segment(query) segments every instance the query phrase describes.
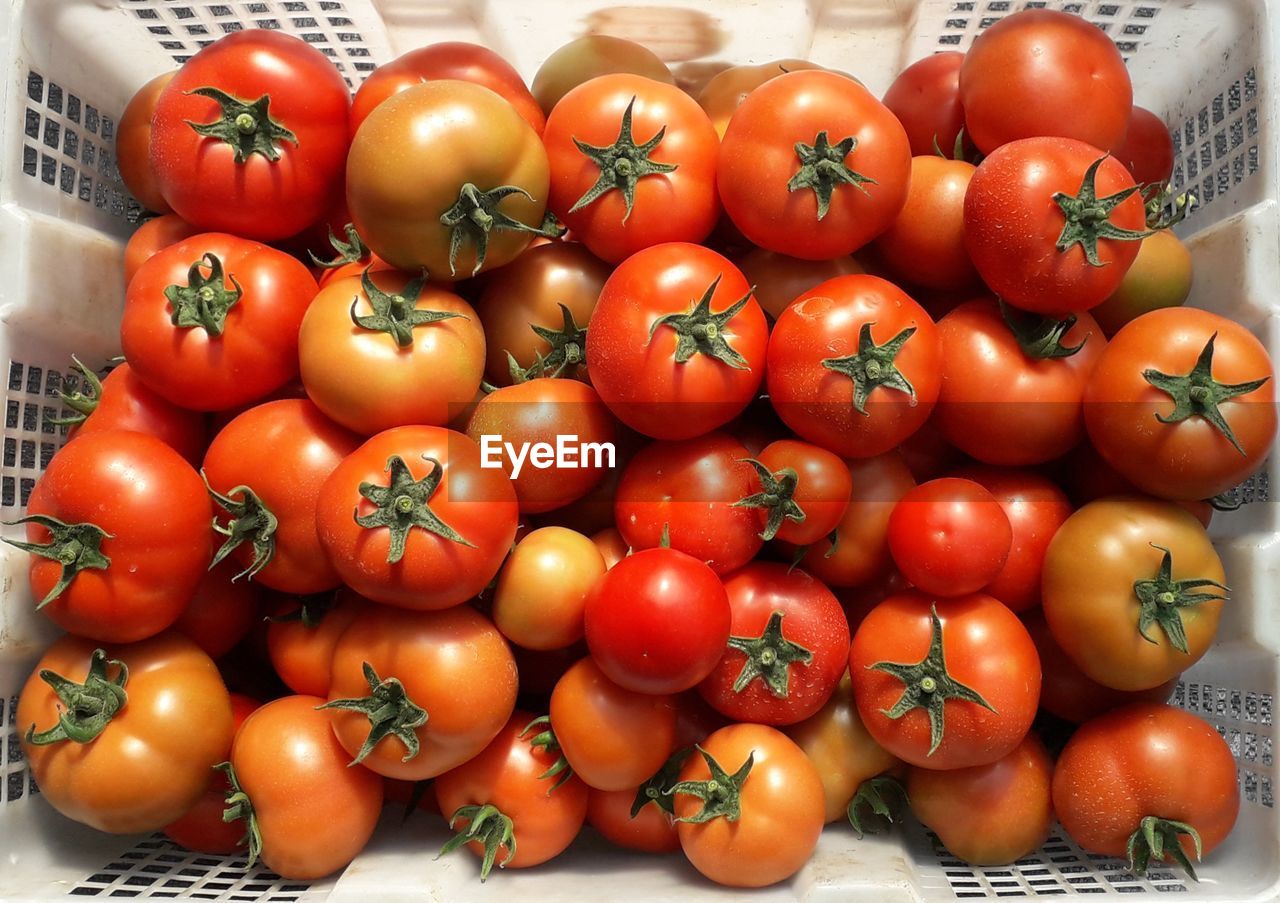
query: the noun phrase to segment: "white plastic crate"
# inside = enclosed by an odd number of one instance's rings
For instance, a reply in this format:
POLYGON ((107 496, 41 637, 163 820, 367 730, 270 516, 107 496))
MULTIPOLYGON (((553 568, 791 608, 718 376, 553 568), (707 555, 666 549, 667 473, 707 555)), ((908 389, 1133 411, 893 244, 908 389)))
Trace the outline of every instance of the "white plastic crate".
MULTIPOLYGON (((35 480, 64 438, 43 423, 73 352, 95 365, 115 353, 122 297, 120 252, 138 207, 120 185, 113 157, 114 122, 134 89, 226 32, 249 27, 275 28, 302 36, 329 56, 354 86, 377 64, 411 48, 444 39, 486 43, 513 61, 527 78, 558 45, 587 31, 604 31, 647 43, 687 74, 718 64, 800 56, 853 72, 880 94, 904 65, 933 51, 966 48, 984 27, 1018 9, 1045 6, 1081 14, 1110 34, 1129 61, 1138 102, 1157 111, 1173 129, 1177 158, 1174 186, 1194 191, 1202 203, 1179 229, 1191 246, 1197 273, 1191 302, 1244 321, 1280 359, 1275 297, 1280 283, 1277 146, 1280 129, 1280 3, 1271 0, 807 0, 635 0, 610 8, 595 0, 10 0, 0 31, 0 62, 4 67, 0 137, 0 379, 5 381, 5 417, 0 455, 0 520, 20 517, 35 480)), ((700 879, 679 855, 654 859, 613 850, 588 831, 561 859, 534 871, 501 873, 481 887, 474 858, 462 853, 434 861, 445 832, 430 818, 419 814, 402 827, 390 816, 366 852, 340 877, 311 885, 244 868, 244 859, 192 855, 159 837, 109 837, 67 821, 44 804, 27 776, 12 719, 16 693, 52 633, 26 590, 26 555, 0 549, 0 899, 26 900, 62 897, 179 897, 245 901, 482 900, 514 895, 546 900, 683 900, 729 896, 700 879)), ((1197 901, 1272 900, 1280 893, 1280 818, 1274 806, 1273 710, 1280 652, 1280 551, 1269 467, 1240 489, 1241 510, 1216 516, 1213 529, 1233 587, 1218 643, 1178 688, 1174 701, 1216 724, 1237 757, 1243 806, 1235 833, 1202 867, 1199 885, 1162 866, 1139 880, 1113 860, 1089 856, 1058 831, 1038 853, 1008 868, 973 869, 949 857, 919 828, 858 841, 847 828, 830 827, 811 863, 790 883, 751 895, 759 900, 862 901, 881 903, 1009 896, 1180 892, 1197 901)))

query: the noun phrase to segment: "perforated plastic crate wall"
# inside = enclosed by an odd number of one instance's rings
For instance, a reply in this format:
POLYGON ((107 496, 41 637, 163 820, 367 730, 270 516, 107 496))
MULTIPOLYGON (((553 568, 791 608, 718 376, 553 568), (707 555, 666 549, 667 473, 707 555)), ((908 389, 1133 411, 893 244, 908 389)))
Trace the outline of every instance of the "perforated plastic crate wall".
MULTIPOLYGON (((594 0, 30 0, 16 0, 0 40, 5 71, 0 136, 0 369, 7 365, 5 422, 0 450, 0 519, 19 517, 32 484, 63 438, 41 422, 73 351, 95 364, 115 353, 120 303, 120 248, 137 208, 119 183, 111 150, 115 121, 136 87, 220 35, 242 27, 277 28, 301 35, 329 55, 353 84, 391 55, 435 40, 474 40, 504 53, 528 78, 557 45, 590 29, 633 37, 657 49, 686 73, 724 63, 801 56, 854 72, 880 93, 904 64, 936 50, 963 49, 990 23, 1025 6, 1047 6, 1079 13, 1108 31, 1129 60, 1138 99, 1173 126, 1178 154, 1175 184, 1195 190, 1202 204, 1182 227, 1198 269, 1192 303, 1237 317, 1280 352, 1274 309, 1278 267, 1276 123, 1280 120, 1275 3, 1225 0, 774 0, 661 0, 608 7, 594 0)), ((243 869, 243 859, 191 855, 158 838, 112 838, 69 823, 41 802, 20 758, 12 700, 52 632, 30 609, 23 555, 0 551, 0 897, 23 900, 71 895, 257 900, 486 899, 517 893, 547 899, 670 900, 720 896, 676 856, 651 861, 614 850, 588 835, 554 865, 475 884, 475 862, 462 854, 434 862, 443 832, 421 815, 402 828, 394 817, 342 878, 305 886, 243 869)), ((1270 467, 1242 488, 1243 509, 1215 518, 1214 532, 1235 590, 1218 644, 1180 686, 1174 700, 1217 725, 1240 763, 1242 818, 1234 837, 1204 866, 1199 886, 1161 868, 1138 880, 1114 862, 1086 855, 1059 833, 1037 854, 1007 869, 972 869, 948 857, 920 830, 858 842, 841 829, 828 830, 812 863, 788 885, 752 895, 761 900, 880 901, 1035 895, 1180 892, 1184 899, 1248 900, 1276 898, 1280 828, 1274 806, 1273 712, 1280 630, 1272 600, 1279 571, 1270 467)))

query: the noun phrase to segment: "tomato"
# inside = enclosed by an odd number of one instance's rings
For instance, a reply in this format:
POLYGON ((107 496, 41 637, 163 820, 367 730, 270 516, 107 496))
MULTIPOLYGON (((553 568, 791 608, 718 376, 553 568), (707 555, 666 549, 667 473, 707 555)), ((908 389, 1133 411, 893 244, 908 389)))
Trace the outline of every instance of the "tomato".
POLYGON ((1240 797, 1237 787, 1236 763, 1227 744, 1213 727, 1189 712, 1166 705, 1141 703, 1103 714, 1078 729, 1061 753, 1053 776, 1052 793, 1055 812, 1069 835, 1088 852, 1129 858, 1132 869, 1143 874, 1151 858, 1176 860, 1194 877, 1190 859, 1211 853, 1229 834, 1239 813, 1240 797), (1153 835, 1160 840, 1166 856, 1154 855, 1147 838, 1153 835))
POLYGON ((544 138, 551 169, 549 208, 597 257, 614 264, 645 248, 665 242, 701 242, 713 229, 720 211, 715 172, 719 140, 709 118, 693 99, 675 86, 636 75, 620 73, 598 77, 569 91, 548 117, 544 138))
POLYGON ((940 344, 934 323, 918 304, 892 284, 873 275, 851 275, 830 280, 801 295, 781 314, 768 343, 767 388, 773 406, 783 421, 802 438, 844 456, 869 457, 889 451, 915 431, 928 418, 938 394, 940 379, 940 344))
POLYGON ((124 255, 124 284, 126 288, 142 264, 163 249, 182 240, 199 234, 203 231, 174 214, 166 214, 145 220, 140 224, 130 237, 126 245, 124 255))
POLYGON ((493 620, 508 640, 527 649, 546 650, 568 647, 583 637, 583 614, 588 594, 606 570, 605 559, 593 541, 580 533, 560 527, 552 526, 534 530, 518 543, 501 569, 493 600, 493 620))
POLYGON ((622 474, 615 498, 615 519, 623 540, 631 549, 651 549, 663 544, 663 536, 671 547, 708 563, 716 573, 726 573, 751 561, 763 545, 759 512, 738 503, 757 494, 760 485, 743 444, 724 433, 715 432, 682 442, 653 442, 635 455, 622 474))
POLYGON ((299 232, 321 216, 341 179, 348 141, 345 127, 350 103, 347 85, 332 63, 320 51, 296 37, 277 30, 252 29, 228 34, 201 50, 181 67, 156 101, 149 157, 158 188, 175 213, 208 231, 225 231, 257 240, 283 239, 299 232))
POLYGON ((825 705, 805 720, 786 728, 786 732, 817 768, 824 790, 826 824, 844 819, 849 805, 860 786, 866 781, 892 768, 898 761, 873 740, 859 717, 849 677, 846 673, 825 705))
POLYGON ((950 160, 935 156, 915 156, 911 163, 910 186, 905 204, 894 221, 873 243, 882 263, 902 281, 938 290, 961 290, 978 283, 978 276, 965 245, 964 200, 966 191, 976 169, 972 164, 961 160, 950 160))
POLYGON ((545 210, 549 179, 546 154, 535 130, 506 101, 485 87, 461 81, 443 80, 416 85, 399 92, 375 108, 352 141, 347 164, 347 199, 353 224, 371 250, 393 266, 407 270, 426 269, 434 282, 450 282, 510 262, 526 248, 532 234, 540 230, 545 210), (386 154, 390 146, 399 149, 395 156, 386 154))
POLYGON ((1127 167, 1139 185, 1164 185, 1171 179, 1174 166, 1174 145, 1168 128, 1158 116, 1143 107, 1134 105, 1131 109, 1124 138, 1113 150, 1115 157, 1127 167))
POLYGON ((162 194, 152 167, 150 156, 153 117, 158 98, 177 70, 164 73, 149 80, 132 96, 121 115, 116 127, 115 144, 115 156, 121 180, 129 191, 145 209, 160 214, 167 214, 172 211, 162 194))
POLYGON ((719 137, 723 138, 729 122, 734 113, 750 93, 764 83, 789 72, 824 68, 805 60, 797 59, 780 59, 758 65, 746 65, 732 66, 717 73, 697 93, 697 102, 706 111, 719 137))
POLYGON ((383 606, 370 606, 351 622, 334 646, 327 706, 335 735, 354 762, 384 776, 404 780, 421 780, 437 776, 479 754, 506 723, 514 708, 517 689, 516 666, 506 642, 488 618, 465 605, 441 611, 409 611, 383 606))
POLYGON ((1011 548, 1004 566, 981 591, 998 599, 1015 612, 1022 612, 1039 604, 1043 566, 1047 548, 1055 533, 1075 510, 1063 490, 1045 476, 1029 471, 973 465, 953 471, 952 476, 977 483, 990 492, 999 504, 1012 530, 1011 548))
POLYGON ((670 695, 632 691, 611 680, 597 660, 586 658, 569 668, 556 684, 550 701, 550 723, 565 758, 575 774, 591 788, 608 791, 634 789, 656 773, 676 747, 677 705, 670 695))
POLYGON ((1094 371, 1084 393, 1085 423, 1094 446, 1109 464, 1145 492, 1172 499, 1206 499, 1230 489, 1259 468, 1275 439, 1277 424, 1272 363, 1262 343, 1237 322, 1201 310, 1177 308, 1146 313, 1117 332, 1094 371))
POLYGON ((418 84, 436 80, 457 80, 480 85, 500 95, 540 135, 546 122, 543 112, 515 68, 498 54, 484 47, 464 42, 441 42, 412 50, 376 68, 361 85, 353 98, 350 113, 350 134, 353 140, 360 126, 373 110, 391 96, 418 84))
POLYGON ((626 849, 657 854, 680 851, 680 845, 677 830, 671 816, 654 801, 649 801, 633 816, 631 811, 636 799, 636 788, 627 788, 615 791, 590 790, 588 799, 587 822, 609 841, 626 849))
POLYGON ((317 511, 317 530, 328 557, 345 584, 372 600, 413 609, 440 609, 456 605, 476 595, 491 580, 511 548, 516 532, 518 505, 510 482, 501 470, 482 468, 480 448, 463 434, 437 427, 408 425, 377 434, 345 459, 322 486, 317 511))
POLYGON ((946 51, 932 54, 906 67, 898 76, 884 95, 883 102, 901 122, 909 139, 911 154, 916 157, 928 156, 939 151, 950 154, 965 126, 965 114, 960 101, 959 74, 966 55, 958 51, 946 51))
POLYGON ((1139 240, 1147 236, 1144 202, 1125 166, 1093 146, 1073 139, 1044 137, 1020 140, 996 148, 974 171, 964 202, 964 239, 971 259, 988 288, 1011 305, 1036 313, 1059 315, 1093 308, 1115 292, 1139 252, 1139 240))
POLYGON ((615 464, 615 421, 592 385, 568 379, 539 378, 501 388, 484 397, 471 415, 466 432, 481 448, 484 461, 498 465, 510 476, 522 513, 538 513, 560 508, 581 498, 598 485, 615 464))
MULTIPOLYGON (((1061 477, 1072 502, 1078 507, 1095 500, 1109 496, 1128 495, 1143 495, 1132 482, 1121 475, 1102 458, 1090 442, 1084 442, 1059 462, 1062 469, 1061 477)), ((1174 500, 1175 504, 1193 514, 1207 529, 1212 519, 1213 508, 1206 500, 1174 500)))
POLYGON ((849 504, 852 490, 852 478, 846 465, 838 456, 818 446, 784 438, 768 444, 751 462, 756 471, 758 490, 736 504, 756 510, 765 541, 776 539, 797 545, 807 545, 826 537, 837 527, 849 504))
POLYGON ((783 254, 812 259, 827 259, 851 253, 888 228, 905 202, 910 174, 910 149, 906 133, 892 113, 858 82, 832 71, 808 70, 778 76, 751 92, 734 114, 724 132, 716 180, 724 208, 735 226, 754 244, 783 254))
POLYGON ((839 276, 863 273, 863 268, 853 257, 845 256, 819 261, 812 261, 780 254, 760 248, 754 248, 735 261, 745 277, 754 288, 754 297, 771 320, 776 320, 793 300, 821 283, 839 276))
POLYGON ((610 269, 579 243, 559 241, 533 247, 491 275, 475 305, 487 338, 485 380, 499 387, 512 384, 511 357, 524 371, 536 367, 540 354, 544 367, 532 375, 561 375, 585 379, 585 332, 610 269))
POLYGON ((678 692, 695 687, 717 667, 730 635, 731 611, 725 589, 715 572, 703 562, 675 549, 662 548, 639 551, 619 562, 598 581, 586 604, 584 624, 587 644, 595 661, 610 679, 626 689, 642 693, 662 694, 678 692))
POLYGON ((233 735, 232 710, 227 691, 213 662, 189 640, 175 633, 165 633, 134 644, 98 648, 94 641, 72 636, 61 637, 46 651, 22 690, 12 722, 21 734, 21 750, 43 799, 66 817, 114 835, 156 831, 180 817, 200 799, 213 775, 212 767, 226 757, 233 735))
POLYGON ((715 709, 732 720, 779 725, 794 724, 813 715, 828 701, 846 668, 850 634, 842 607, 830 590, 807 573, 773 562, 754 562, 726 577, 724 585, 732 611, 729 643, 716 667, 698 686, 699 692, 715 709))
POLYGON ((916 480, 924 481, 945 475, 953 468, 959 466, 970 459, 944 438, 938 427, 938 410, 936 406, 933 415, 898 447, 897 451, 916 480))
POLYGON ((332 280, 321 289, 307 309, 299 333, 300 374, 308 395, 327 416, 364 436, 405 424, 446 425, 475 394, 484 372, 485 336, 479 318, 469 304, 450 291, 425 284, 427 278, 394 271, 366 272, 360 276, 332 280))
POLYGON ((26 542, 6 538, 5 542, 31 554, 28 572, 31 594, 39 600, 37 607, 64 630, 101 642, 134 642, 156 634, 173 624, 186 606, 209 565, 211 546, 209 499, 197 473, 175 451, 156 438, 135 432, 111 430, 88 434, 65 446, 52 460, 30 494, 25 516, 12 523, 26 525, 26 542))
POLYGON ((813 854, 823 825, 823 786, 816 768, 795 743, 774 728, 752 724, 731 725, 714 733, 684 765, 674 789, 678 833, 684 853, 699 872, 718 883, 734 887, 762 887, 782 881, 797 872, 813 854))
POLYGON ((889 519, 887 539, 894 562, 907 580, 925 592, 948 596, 960 596, 978 591, 1001 573, 1010 553, 1013 536, 1010 521, 995 496, 981 485, 970 480, 947 477, 926 482, 911 490, 899 500, 889 519))
POLYGON ((256 585, 247 581, 234 583, 235 568, 228 563, 223 563, 208 572, 198 586, 186 607, 173 625, 174 630, 185 635, 200 647, 210 658, 218 659, 225 655, 248 634, 259 618, 260 594, 256 585))
POLYGON ((1054 637, 1071 659, 1093 680, 1115 689, 1130 691, 1148 689, 1172 679, 1200 659, 1213 642, 1227 592, 1222 564, 1203 528, 1191 514, 1171 503, 1134 497, 1120 497, 1091 502, 1072 515, 1054 535, 1044 562, 1042 606, 1054 637))
POLYGON ((161 251, 146 261, 128 287, 121 328, 123 352, 137 376, 160 395, 177 405, 196 410, 222 410, 252 403, 283 386, 297 375, 298 327, 318 287, 304 265, 282 252, 232 235, 212 233, 188 238, 161 251))
POLYGON ((1037 735, 1029 734, 1015 749, 996 761, 982 765, 944 771, 915 767, 908 770, 906 792, 912 811, 924 826, 935 832, 952 855, 971 865, 1006 865, 1035 852, 1048 837, 1052 821, 1051 782, 1054 763, 1037 735))
POLYGON ((295 608, 275 613, 269 620, 267 631, 267 646, 272 666, 283 682, 297 694, 327 697, 330 685, 333 650, 344 631, 371 603, 349 590, 342 589, 337 592, 302 600, 295 608))
POLYGON ((588 788, 573 776, 549 793, 545 774, 555 763, 557 753, 531 744, 525 730, 534 717, 527 712, 516 711, 495 739, 476 757, 439 777, 434 784, 441 811, 456 834, 441 851, 442 855, 466 843, 473 853, 483 858, 479 876, 485 881, 495 861, 499 867, 524 868, 540 864, 562 853, 580 831, 586 815, 588 788))
POLYGON ((915 590, 887 598, 868 614, 854 635, 849 666, 860 716, 869 733, 885 750, 915 766, 945 770, 988 764, 1008 755, 1025 737, 1035 715, 1041 682, 1041 668, 1033 641, 1017 617, 994 598, 980 594, 940 599, 915 590))
MULTIPOLYGON (((235 853, 242 842, 245 829, 237 822, 225 822, 222 816, 227 804, 225 799, 231 787, 224 774, 218 774, 198 801, 179 818, 162 829, 169 839, 193 852, 220 855, 235 853)), ((240 694, 232 693, 230 699, 233 718, 233 735, 243 723, 260 705, 259 701, 240 694)))
POLYGON ((597 532, 590 537, 600 553, 607 569, 611 568, 628 555, 631 551, 630 547, 621 534, 615 527, 609 527, 597 532))
POLYGON ((534 77, 531 90, 544 112, 550 114, 561 98, 574 88, 595 78, 612 73, 630 73, 668 84, 674 84, 674 78, 661 58, 641 44, 606 34, 589 34, 567 43, 551 54, 541 65, 534 77))
POLYGON ((1191 254, 1180 239, 1170 230, 1164 229, 1144 239, 1136 258, 1115 292, 1091 312, 1106 334, 1111 337, 1130 321, 1152 310, 1182 306, 1190 295, 1193 269, 1191 254))
POLYGON ((967 132, 980 150, 989 154, 1008 142, 1040 136, 1053 136, 1081 140, 1107 152, 1120 144, 1127 129, 1132 102, 1132 84, 1122 56, 1110 36, 1082 17, 1058 11, 1038 9, 1023 11, 1003 18, 978 35, 960 67, 959 88, 967 132))
POLYGON ((312 696, 289 696, 264 704, 245 721, 236 735, 230 756, 232 793, 228 798, 229 811, 249 836, 249 868, 257 858, 283 878, 298 881, 316 880, 343 868, 361 852, 375 829, 383 801, 383 778, 365 768, 348 768, 349 757, 330 729, 330 714, 316 709, 325 700, 312 696))
POLYGON ((669 243, 641 250, 617 267, 605 284, 590 324, 586 352, 592 382, 609 408, 623 423, 653 438, 675 440, 699 436, 728 422, 745 408, 755 395, 763 375, 767 335, 767 322, 744 277, 730 261, 709 249, 687 243, 669 243))
POLYGON ((1027 612, 1023 621, 1036 645, 1042 665, 1043 675, 1040 703, 1042 709, 1057 717, 1074 724, 1082 724, 1107 711, 1136 702, 1166 703, 1178 682, 1176 677, 1151 689, 1128 692, 1110 688, 1095 681, 1084 673, 1063 650, 1053 636, 1041 612, 1027 612))
POLYGON ((943 351, 941 388, 933 421, 946 441, 982 462, 1004 465, 1026 465, 1047 462, 1069 452, 1084 436, 1084 414, 1082 402, 1086 384, 1108 344, 1099 326, 1086 311, 1060 322, 1026 315, 985 298, 965 302, 944 316, 937 324, 943 351))

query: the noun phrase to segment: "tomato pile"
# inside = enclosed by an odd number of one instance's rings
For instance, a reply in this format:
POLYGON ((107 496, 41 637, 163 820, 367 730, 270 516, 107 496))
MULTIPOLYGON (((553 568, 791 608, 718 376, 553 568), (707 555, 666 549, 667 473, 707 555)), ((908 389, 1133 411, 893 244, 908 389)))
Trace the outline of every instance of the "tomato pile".
POLYGON ((1102 31, 1071 15, 1039 10, 1010 15, 984 32, 968 53, 940 53, 906 68, 881 101, 853 76, 798 60, 727 69, 690 94, 648 50, 615 38, 586 37, 554 53, 529 88, 502 58, 470 44, 428 45, 375 70, 354 96, 321 53, 278 31, 237 31, 141 89, 120 124, 120 167, 132 192, 155 212, 127 245, 121 364, 66 394, 71 437, 36 484, 24 519, 32 596, 66 635, 47 650, 17 703, 25 754, 46 801, 69 817, 111 833, 159 830, 197 852, 246 851, 288 879, 316 879, 345 867, 367 843, 386 800, 434 811, 489 872, 552 860, 589 824, 615 844, 649 853, 679 851, 712 882, 759 887, 787 879, 807 862, 826 823, 848 819, 859 834, 906 807, 963 860, 1006 864, 1038 848, 1055 817, 1086 851, 1193 867, 1231 831, 1239 806, 1233 757, 1213 727, 1165 703, 1175 682, 1214 642, 1229 580, 1205 530, 1217 498, 1260 467, 1276 434, 1271 361, 1245 326, 1184 304, 1191 258, 1169 228, 1195 201, 1168 194, 1173 159, 1168 130, 1138 106, 1120 54, 1102 31))

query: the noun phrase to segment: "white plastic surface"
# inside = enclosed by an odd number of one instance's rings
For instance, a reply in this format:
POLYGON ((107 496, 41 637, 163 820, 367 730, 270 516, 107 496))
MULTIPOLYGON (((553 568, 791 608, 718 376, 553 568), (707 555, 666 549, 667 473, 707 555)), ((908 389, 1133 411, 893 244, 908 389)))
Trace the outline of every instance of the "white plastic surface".
MULTIPOLYGON (((0 521, 18 517, 33 483, 63 438, 41 423, 73 351, 93 365, 114 354, 122 294, 120 252, 137 207, 120 186, 111 153, 114 121, 135 88, 231 28, 272 27, 302 35, 325 51, 354 84, 374 65, 414 47, 441 40, 475 40, 503 53, 529 79, 549 52, 571 38, 596 30, 638 40, 656 49, 686 81, 729 64, 801 56, 854 73, 880 93, 903 65, 936 50, 965 49, 982 27, 1026 5, 1068 9, 1103 26, 1129 60, 1137 102, 1158 112, 1175 131, 1178 153, 1175 187, 1193 189, 1203 204, 1178 230, 1188 239, 1197 270, 1191 303, 1241 319, 1280 357, 1276 296, 1280 281, 1278 10, 1277 0, 631 0, 613 7, 595 0, 10 0, 0 31, 0 372, 6 403, 0 458, 0 521)), ((860 841, 837 825, 827 831, 814 861, 791 882, 750 896, 755 900, 890 903, 1004 896, 1177 892, 1194 901, 1273 900, 1280 894, 1280 819, 1274 806, 1274 704, 1280 648, 1280 548, 1270 466, 1242 489, 1242 509, 1215 517, 1213 530, 1234 588, 1218 644, 1181 684, 1174 700, 1216 724, 1238 757, 1243 807, 1237 830, 1203 867, 1196 885, 1165 869, 1138 880, 1115 862, 1086 855, 1058 833, 1035 855, 1007 869, 972 869, 947 856, 918 828, 860 841)), ((565 857, 532 872, 498 874, 484 887, 476 883, 476 860, 462 853, 435 861, 443 830, 420 814, 402 829, 390 814, 369 849, 339 878, 309 886, 243 870, 243 859, 191 855, 161 839, 108 837, 71 823, 50 810, 30 787, 12 724, 13 698, 53 631, 32 609, 25 578, 25 555, 0 548, 0 899, 184 896, 227 900, 484 900, 515 896, 544 900, 685 900, 742 897, 702 882, 679 855, 651 860, 611 849, 588 831, 565 857)))

